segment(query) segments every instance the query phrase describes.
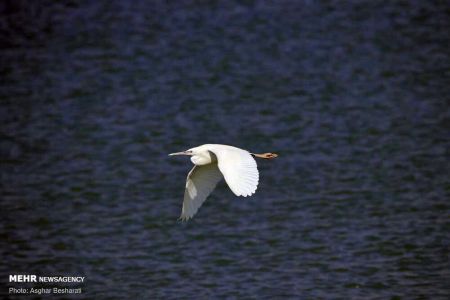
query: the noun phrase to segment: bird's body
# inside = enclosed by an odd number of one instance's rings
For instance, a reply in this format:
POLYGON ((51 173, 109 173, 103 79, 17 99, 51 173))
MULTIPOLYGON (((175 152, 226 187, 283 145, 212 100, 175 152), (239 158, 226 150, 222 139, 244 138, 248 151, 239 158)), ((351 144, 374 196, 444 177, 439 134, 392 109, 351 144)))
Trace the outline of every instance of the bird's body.
POLYGON ((190 155, 194 166, 187 176, 181 219, 186 220, 192 218, 220 180, 224 178, 230 188, 235 195, 247 197, 255 193, 259 180, 259 174, 256 162, 252 156, 269 159, 277 157, 277 155, 272 153, 258 154, 254 154, 242 149, 232 146, 217 144, 206 144, 181 152, 173 153, 169 155, 190 155))

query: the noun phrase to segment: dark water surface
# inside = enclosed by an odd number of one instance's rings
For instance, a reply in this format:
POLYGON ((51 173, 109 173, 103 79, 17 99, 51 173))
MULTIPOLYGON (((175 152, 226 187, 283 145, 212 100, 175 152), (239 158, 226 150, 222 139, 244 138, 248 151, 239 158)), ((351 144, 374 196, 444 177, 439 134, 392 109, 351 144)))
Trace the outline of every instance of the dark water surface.
MULTIPOLYGON (((450 291, 449 235, 450 229, 449 174, 450 15, 447 1, 91 1, 45 1, 41 2, 9 1, 0 3, 1 17, 1 123, 0 286, 25 286, 7 282, 9 274, 86 276, 81 299, 204 299, 208 298, 301 299, 448 299, 450 291), (222 182, 190 223, 179 223, 185 177, 192 164, 185 158, 169 158, 166 154, 206 143, 230 144, 256 152, 277 152, 281 156, 273 161, 258 161, 261 178, 257 193, 251 198, 236 198, 222 182)), ((19 298, 2 287, 0 292, 4 297, 19 298)))

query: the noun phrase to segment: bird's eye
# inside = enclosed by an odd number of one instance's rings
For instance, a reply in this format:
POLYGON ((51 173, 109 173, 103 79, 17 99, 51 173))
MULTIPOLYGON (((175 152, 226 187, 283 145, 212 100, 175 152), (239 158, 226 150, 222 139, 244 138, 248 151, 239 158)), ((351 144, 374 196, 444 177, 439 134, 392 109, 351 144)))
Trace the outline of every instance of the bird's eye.
POLYGON ((192 150, 187 150, 186 152, 191 154, 192 152, 192 150))

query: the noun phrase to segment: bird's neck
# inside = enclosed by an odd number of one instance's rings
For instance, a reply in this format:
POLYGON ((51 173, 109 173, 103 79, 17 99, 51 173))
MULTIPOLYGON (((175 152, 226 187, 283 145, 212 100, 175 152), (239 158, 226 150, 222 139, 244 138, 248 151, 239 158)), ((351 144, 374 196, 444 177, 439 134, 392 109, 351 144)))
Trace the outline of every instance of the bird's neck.
POLYGON ((191 158, 192 163, 199 166, 204 165, 206 165, 217 161, 217 159, 211 152, 207 151, 207 152, 199 154, 193 155, 191 158))

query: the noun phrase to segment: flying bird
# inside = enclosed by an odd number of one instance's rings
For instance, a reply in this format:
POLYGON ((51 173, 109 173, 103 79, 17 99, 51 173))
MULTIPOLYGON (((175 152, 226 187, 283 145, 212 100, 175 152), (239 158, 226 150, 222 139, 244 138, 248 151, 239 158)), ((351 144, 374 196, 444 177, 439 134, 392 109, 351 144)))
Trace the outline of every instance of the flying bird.
POLYGON ((242 149, 228 145, 214 144, 206 144, 189 149, 185 151, 169 154, 169 156, 180 155, 188 155, 194 165, 187 177, 185 189, 184 198, 180 219, 186 221, 193 217, 206 199, 211 193, 222 178, 224 178, 232 192, 237 196, 247 197, 255 193, 259 180, 259 174, 256 162, 253 157, 268 159, 276 158, 279 155, 272 153, 254 154, 242 149))

